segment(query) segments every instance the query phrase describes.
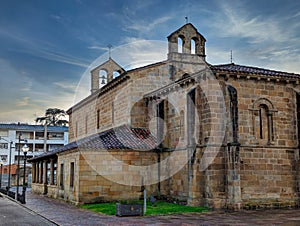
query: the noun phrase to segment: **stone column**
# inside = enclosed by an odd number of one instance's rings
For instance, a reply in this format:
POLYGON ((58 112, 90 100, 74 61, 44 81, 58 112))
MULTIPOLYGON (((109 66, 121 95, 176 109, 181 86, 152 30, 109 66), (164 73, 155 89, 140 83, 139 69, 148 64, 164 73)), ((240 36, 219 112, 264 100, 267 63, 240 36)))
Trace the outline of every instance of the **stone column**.
POLYGON ((39 171, 40 169, 39 174, 39 183, 42 184, 43 182, 43 163, 42 160, 39 164, 39 171))
POLYGON ((238 146, 232 146, 228 145, 227 150, 227 156, 226 161, 227 159, 227 196, 228 194, 227 207, 229 209, 237 210, 241 209, 242 205, 241 195, 240 176, 240 172, 239 167, 240 169, 239 156, 239 151, 240 147, 238 146))
POLYGON ((54 185, 54 159, 51 159, 50 162, 50 185, 54 185))
POLYGON ((35 179, 36 183, 39 183, 39 169, 40 171, 39 166, 39 162, 37 162, 36 165, 36 170, 35 179))
POLYGON ((44 160, 44 163, 43 166, 44 164, 43 175, 44 173, 43 178, 43 184, 47 184, 47 160, 44 160))
POLYGON ((36 165, 35 163, 32 163, 32 183, 35 183, 36 180, 35 179, 36 165))

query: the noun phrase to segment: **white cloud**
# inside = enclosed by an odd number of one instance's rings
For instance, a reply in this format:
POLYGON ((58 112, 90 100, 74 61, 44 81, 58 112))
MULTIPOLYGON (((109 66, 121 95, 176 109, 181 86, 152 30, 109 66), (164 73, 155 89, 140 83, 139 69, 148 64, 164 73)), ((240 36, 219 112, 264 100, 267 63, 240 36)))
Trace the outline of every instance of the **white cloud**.
POLYGON ((168 21, 172 19, 170 16, 165 16, 156 19, 152 21, 146 21, 141 19, 137 20, 131 21, 132 23, 127 26, 126 29, 129 29, 137 31, 141 33, 148 33, 156 28, 157 28, 158 25, 163 24, 164 24, 168 21))
MULTIPOLYGON (((128 70, 136 68, 161 61, 166 60, 167 56, 167 49, 168 45, 167 42, 160 41, 154 40, 145 40, 128 37, 123 40, 129 43, 115 47, 111 50, 111 54, 113 59, 122 67, 126 70, 128 70)), ((78 84, 74 97, 74 104, 80 101, 86 97, 90 94, 90 71, 94 68, 108 60, 108 55, 106 51, 106 53, 97 58, 86 70, 83 74, 78 84)))
POLYGON ((108 51, 108 47, 104 47, 96 45, 91 45, 93 46, 89 46, 88 49, 97 50, 101 50, 108 51))
MULTIPOLYGON (((283 16, 276 13, 270 14, 258 14, 254 11, 249 11, 241 0, 236 4, 223 2, 219 5, 221 10, 215 13, 211 20, 212 30, 216 30, 220 45, 214 47, 208 51, 209 58, 215 62, 219 58, 221 63, 226 62, 230 63, 230 48, 233 52, 234 62, 238 64, 252 65, 262 67, 298 73, 300 72, 299 57, 300 53, 299 24, 296 20, 291 20, 291 15, 283 16)), ((299 16, 298 13, 292 16, 299 16)))
POLYGON ((278 42, 282 42, 289 41, 292 37, 292 33, 285 32, 285 27, 281 23, 279 19, 273 15, 268 16, 266 15, 253 15, 246 11, 243 5, 234 5, 223 1, 220 5, 222 13, 218 15, 216 20, 212 23, 219 31, 219 35, 226 37, 231 37, 248 38, 250 43, 259 43, 269 41, 278 42))
POLYGON ((54 46, 50 43, 46 42, 33 40, 31 37, 27 37, 22 35, 17 31, 12 30, 6 30, 5 28, 1 28, 0 30, 0 34, 14 40, 23 46, 23 48, 17 48, 13 51, 19 52, 23 52, 29 54, 33 56, 50 60, 62 63, 74 65, 85 68, 88 66, 88 62, 84 59, 81 59, 68 54, 53 50, 55 46, 54 46))

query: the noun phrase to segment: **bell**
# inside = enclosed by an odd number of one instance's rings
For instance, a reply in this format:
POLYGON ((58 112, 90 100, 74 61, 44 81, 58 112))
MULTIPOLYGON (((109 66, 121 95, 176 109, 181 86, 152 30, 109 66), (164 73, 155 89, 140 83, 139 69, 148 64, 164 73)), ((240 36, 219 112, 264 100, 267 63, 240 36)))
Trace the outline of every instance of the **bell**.
POLYGON ((101 84, 105 84, 105 80, 103 79, 101 83, 101 84))

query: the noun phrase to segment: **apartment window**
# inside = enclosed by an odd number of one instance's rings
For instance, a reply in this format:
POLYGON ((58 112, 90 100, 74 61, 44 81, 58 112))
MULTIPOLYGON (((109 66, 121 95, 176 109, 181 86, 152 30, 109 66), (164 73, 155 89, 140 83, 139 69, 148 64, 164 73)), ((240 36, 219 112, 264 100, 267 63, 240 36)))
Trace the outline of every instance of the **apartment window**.
POLYGON ((70 187, 74 187, 74 162, 71 162, 70 165, 70 187))
POLYGON ((0 149, 8 149, 8 143, 0 143, 0 149))
POLYGON ((61 164, 60 167, 60 185, 61 189, 64 189, 64 164, 61 164))
POLYGON ((0 155, 0 160, 4 161, 2 162, 7 162, 7 155, 0 155))

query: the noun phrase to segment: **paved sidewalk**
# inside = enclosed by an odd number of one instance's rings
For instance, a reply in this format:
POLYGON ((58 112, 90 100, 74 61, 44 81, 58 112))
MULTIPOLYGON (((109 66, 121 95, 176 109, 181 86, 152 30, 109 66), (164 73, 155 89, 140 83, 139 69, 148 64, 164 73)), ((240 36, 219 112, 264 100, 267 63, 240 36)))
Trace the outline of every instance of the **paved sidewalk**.
POLYGON ((32 226, 41 226, 39 225, 48 226, 55 226, 55 225, 39 215, 17 203, 5 197, 0 195, 0 226, 5 226, 18 225, 27 226, 25 225, 32 226))
POLYGON ((293 226, 300 225, 300 209, 282 210, 268 210, 252 211, 230 212, 217 211, 206 213, 194 213, 159 216, 133 217, 124 217, 108 216, 92 212, 82 209, 76 207, 63 201, 57 200, 27 192, 26 202, 25 206, 55 223, 59 225, 106 225, 158 225, 156 226, 165 225, 234 225, 284 225, 293 226))

